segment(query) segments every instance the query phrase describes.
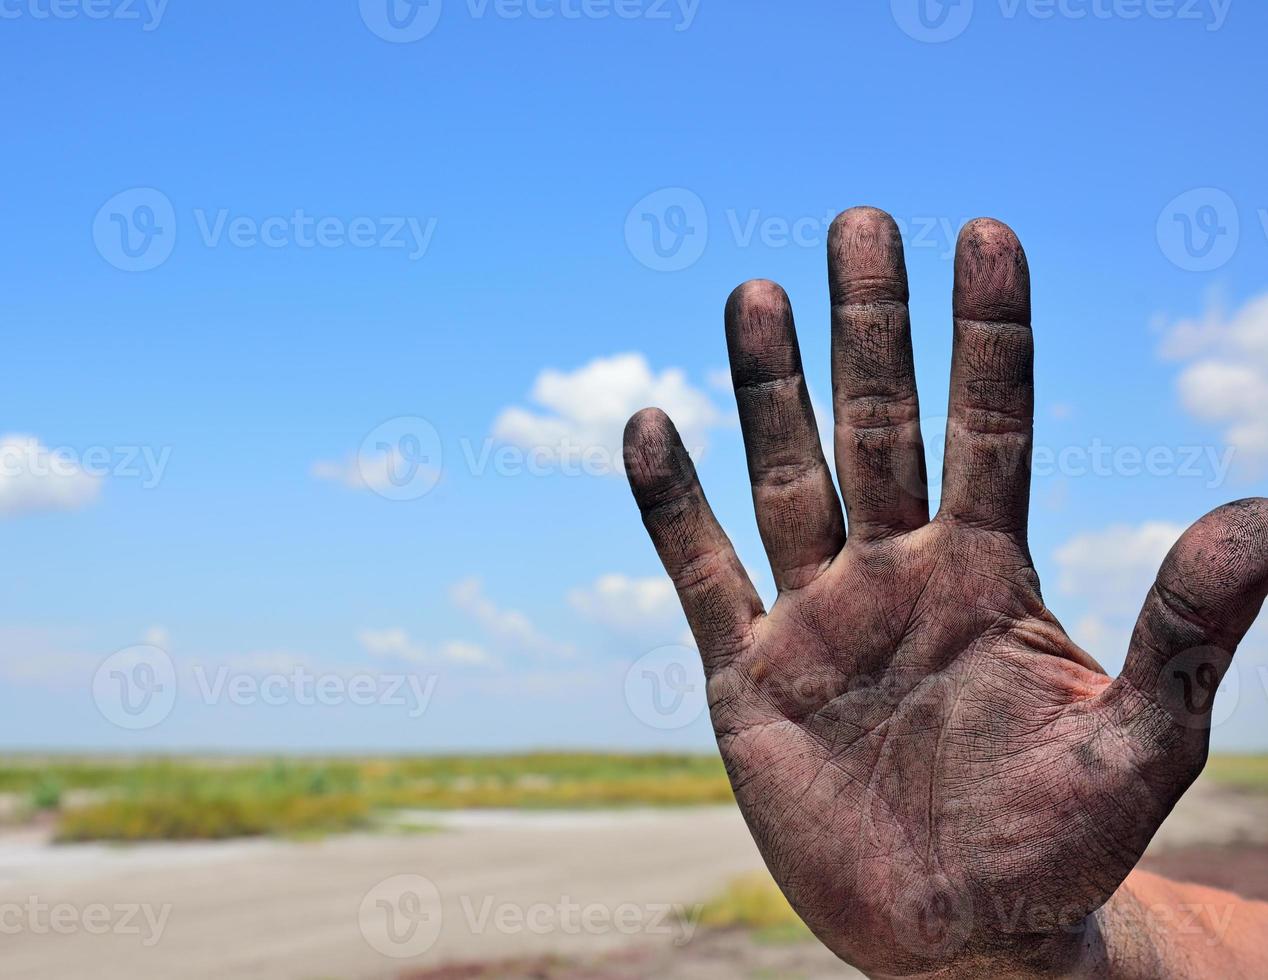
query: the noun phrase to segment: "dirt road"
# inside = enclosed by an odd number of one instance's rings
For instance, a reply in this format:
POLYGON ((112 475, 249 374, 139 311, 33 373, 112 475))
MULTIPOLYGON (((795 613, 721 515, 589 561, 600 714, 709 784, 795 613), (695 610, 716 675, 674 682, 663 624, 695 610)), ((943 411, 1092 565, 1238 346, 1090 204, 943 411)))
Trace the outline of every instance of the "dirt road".
MULTIPOLYGON (((459 814, 441 818, 445 828, 433 833, 347 836, 312 843, 261 841, 117 848, 93 845, 52 846, 36 831, 0 836, 0 973, 15 980, 91 975, 98 980, 183 977, 294 978, 301 980, 395 977, 407 970, 452 962, 555 954, 584 957, 626 949, 656 957, 693 937, 697 907, 736 875, 761 866, 744 824, 732 808, 609 814, 459 814)), ((1198 784, 1155 840, 1154 854, 1199 844, 1268 844, 1268 798, 1236 797, 1198 784)), ((840 977, 840 966, 815 954, 808 957, 840 977)), ((707 953, 715 939, 693 945, 707 953)))
POLYGON ((447 829, 436 833, 337 837, 314 843, 258 842, 113 848, 90 845, 52 847, 32 833, 0 839, 0 972, 9 979, 91 975, 100 980, 156 977, 317 978, 393 977, 408 966, 546 952, 574 955, 644 943, 685 943, 695 925, 692 904, 708 898, 733 876, 759 866, 756 850, 736 813, 729 808, 682 812, 446 817, 447 829), (49 919, 58 904, 64 921, 59 931, 49 919))

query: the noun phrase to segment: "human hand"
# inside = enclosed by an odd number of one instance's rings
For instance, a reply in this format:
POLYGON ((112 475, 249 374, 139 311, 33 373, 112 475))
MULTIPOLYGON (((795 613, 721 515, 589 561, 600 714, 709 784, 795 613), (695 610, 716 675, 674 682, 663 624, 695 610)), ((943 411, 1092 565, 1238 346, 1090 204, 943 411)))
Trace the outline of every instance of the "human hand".
POLYGON ((1268 591, 1268 501, 1253 498, 1221 507, 1191 526, 1165 560, 1136 625, 1122 676, 1112 680, 1065 632, 1044 604, 1026 540, 1033 402, 1029 275, 1023 249, 1007 226, 984 218, 967 224, 957 245, 950 405, 939 512, 929 520, 901 238, 890 216, 856 207, 834 221, 829 240, 836 467, 849 524, 848 537, 807 396, 788 298, 773 282, 751 282, 735 290, 726 307, 726 331, 757 516, 780 595, 768 614, 711 511, 672 423, 659 410, 642 410, 626 426, 626 467, 644 522, 677 588, 705 665, 713 724, 739 805, 776 880, 816 935, 838 955, 875 976, 1099 973, 1109 954, 1099 910, 1127 877, 1159 825, 1205 763, 1212 693, 1268 591))

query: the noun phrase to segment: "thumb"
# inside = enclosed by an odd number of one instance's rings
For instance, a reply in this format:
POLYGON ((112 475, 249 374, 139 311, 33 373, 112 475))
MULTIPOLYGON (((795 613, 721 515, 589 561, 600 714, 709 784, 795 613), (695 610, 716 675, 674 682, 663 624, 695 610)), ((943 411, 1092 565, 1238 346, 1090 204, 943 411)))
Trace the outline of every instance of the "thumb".
POLYGON ((1134 629, 1124 670, 1115 685, 1127 685, 1166 710, 1178 724, 1191 728, 1208 729, 1215 690, 1231 663, 1234 652, 1258 613, 1268 591, 1268 498, 1250 498, 1223 505, 1200 519, 1184 533, 1165 558, 1134 629))

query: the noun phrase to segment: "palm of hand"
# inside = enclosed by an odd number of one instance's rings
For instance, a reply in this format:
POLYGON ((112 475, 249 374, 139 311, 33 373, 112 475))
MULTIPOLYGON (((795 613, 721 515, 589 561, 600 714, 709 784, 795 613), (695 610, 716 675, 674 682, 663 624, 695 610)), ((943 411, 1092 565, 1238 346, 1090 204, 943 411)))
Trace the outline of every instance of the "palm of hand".
POLYGON ((950 955, 983 955, 1023 942, 1044 959, 1076 954, 1075 945, 1057 949, 1125 878, 1172 802, 1155 796, 1137 768, 1146 751, 1114 717, 1107 676, 1093 668, 1044 609, 1023 555, 987 534, 934 524, 856 557, 848 549, 818 581, 775 610, 756 631, 752 646, 712 678, 713 691, 736 691, 733 715, 720 726, 720 741, 742 807, 771 868, 807 921, 855 964, 888 973, 904 973, 950 955))
POLYGON ((817 935, 843 958, 877 975, 978 971, 999 960, 1046 969, 1070 968, 1097 940, 1088 918, 1118 887, 1205 760, 1210 703, 1192 692, 1218 681, 1268 589, 1268 503, 1255 499, 1225 506, 1194 525, 1169 556, 1141 614, 1124 674, 1114 682, 1071 641, 1044 605, 1025 541, 1032 395, 1028 279, 1024 255, 1008 228, 985 219, 966 226, 957 251, 954 356, 941 510, 929 521, 900 239, 891 218, 870 208, 838 217, 830 238, 836 462, 850 528, 849 540, 817 437, 786 297, 773 283, 752 283, 738 289, 727 306, 727 332, 759 523, 781 596, 767 616, 708 506, 672 425, 657 411, 639 413, 627 428, 627 470, 650 533, 677 587, 705 661, 714 725, 740 807, 776 880, 817 935))

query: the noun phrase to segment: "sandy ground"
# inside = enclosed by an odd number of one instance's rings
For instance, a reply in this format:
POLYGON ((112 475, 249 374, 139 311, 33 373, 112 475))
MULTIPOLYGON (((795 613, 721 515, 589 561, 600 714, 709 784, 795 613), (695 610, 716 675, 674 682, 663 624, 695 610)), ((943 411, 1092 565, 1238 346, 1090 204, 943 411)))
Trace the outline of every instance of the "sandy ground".
MULTIPOLYGON (((51 846, 41 830, 0 834, 0 974, 10 979, 90 975, 96 978, 234 977, 354 980, 424 974, 451 977, 624 977, 849 976, 817 946, 765 947, 739 935, 695 933, 697 907, 736 875, 761 866, 740 816, 731 808, 684 811, 557 814, 453 814, 433 833, 346 836, 310 843, 267 841, 116 847, 92 845, 51 846), (469 969, 430 974, 438 966, 500 960, 515 961, 492 973, 469 969), (564 956, 569 966, 549 967, 551 956, 564 956)), ((1162 870, 1209 878, 1223 867, 1230 886, 1258 861, 1268 888, 1268 797, 1235 796, 1198 784, 1162 829, 1147 859, 1162 870), (1240 851, 1255 859, 1231 860, 1240 851)))

